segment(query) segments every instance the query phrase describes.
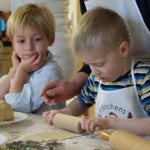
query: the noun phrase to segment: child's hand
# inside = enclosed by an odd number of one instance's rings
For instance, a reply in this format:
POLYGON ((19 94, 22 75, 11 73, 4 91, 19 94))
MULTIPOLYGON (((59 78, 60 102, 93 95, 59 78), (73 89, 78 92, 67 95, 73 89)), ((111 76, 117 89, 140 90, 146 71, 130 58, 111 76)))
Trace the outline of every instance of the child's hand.
POLYGON ((94 133, 95 129, 95 127, 98 125, 94 124, 94 120, 96 120, 96 118, 92 119, 86 118, 88 117, 83 116, 81 119, 80 124, 81 122, 81 128, 85 130, 89 133, 94 133))
POLYGON ((31 57, 31 58, 27 60, 23 60, 21 63, 21 65, 24 69, 25 71, 29 73, 30 72, 36 71, 37 70, 41 68, 45 63, 45 54, 43 55, 35 55, 31 57))
POLYGON ((21 63, 21 61, 16 52, 15 53, 15 49, 12 54, 12 60, 13 68, 18 68, 19 64, 21 63))
POLYGON ((109 120, 112 118, 95 118, 89 119, 86 117, 82 117, 80 122, 81 124, 82 129, 84 129, 89 133, 93 133, 97 130, 107 129, 111 128, 109 126, 109 120))
POLYGON ((53 125, 53 120, 54 116, 58 113, 62 113, 61 112, 60 110, 52 110, 50 111, 44 112, 42 115, 42 116, 47 124, 52 125, 53 125))

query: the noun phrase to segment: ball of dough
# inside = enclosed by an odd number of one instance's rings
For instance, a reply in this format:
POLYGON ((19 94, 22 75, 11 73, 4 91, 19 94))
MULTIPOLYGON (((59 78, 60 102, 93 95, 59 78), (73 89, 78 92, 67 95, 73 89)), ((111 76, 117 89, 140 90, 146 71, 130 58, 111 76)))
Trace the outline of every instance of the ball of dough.
POLYGON ((3 116, 1 117, 3 118, 0 117, 1 119, 0 120, 3 121, 8 121, 13 120, 14 116, 14 112, 12 107, 11 106, 11 105, 6 102, 2 100, 0 100, 0 116, 3 116))

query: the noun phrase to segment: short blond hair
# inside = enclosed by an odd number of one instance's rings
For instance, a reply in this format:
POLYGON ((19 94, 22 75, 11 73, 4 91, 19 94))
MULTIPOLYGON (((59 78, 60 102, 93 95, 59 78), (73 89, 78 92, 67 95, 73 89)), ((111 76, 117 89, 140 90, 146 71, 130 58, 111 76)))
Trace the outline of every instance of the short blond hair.
POLYGON ((11 14, 7 22, 7 33, 11 40, 13 40, 13 34, 15 29, 19 29, 28 26, 32 28, 38 28, 42 30, 46 35, 48 39, 52 38, 55 34, 55 22, 54 17, 52 13, 49 9, 44 6, 33 4, 27 4, 25 5, 20 7, 15 11, 11 14))
POLYGON ((82 56, 91 54, 99 52, 102 50, 112 50, 114 49, 121 44, 121 42, 125 41, 129 43, 130 46, 131 42, 131 41, 129 32, 125 23, 121 16, 120 16, 115 12, 101 7, 97 7, 91 10, 90 10, 83 15, 80 20, 74 33, 73 38, 73 48, 78 56, 82 56))

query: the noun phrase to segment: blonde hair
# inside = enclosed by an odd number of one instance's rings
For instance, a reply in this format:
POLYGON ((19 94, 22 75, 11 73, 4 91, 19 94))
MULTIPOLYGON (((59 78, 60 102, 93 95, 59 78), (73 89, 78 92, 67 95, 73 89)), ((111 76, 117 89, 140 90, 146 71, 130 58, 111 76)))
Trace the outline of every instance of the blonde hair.
POLYGON ((73 47, 75 51, 75 52, 78 56, 82 56, 92 54, 97 54, 97 52, 110 50, 114 50, 118 46, 124 41, 128 42, 130 46, 131 42, 129 32, 125 23, 121 16, 120 16, 116 13, 113 11, 101 7, 97 7, 97 8, 91 10, 85 13, 81 18, 74 33, 73 40, 73 47))
POLYGON ((16 11, 12 13, 7 22, 7 33, 11 40, 13 40, 13 34, 15 29, 26 28, 24 27, 28 26, 32 28, 38 28, 42 30, 46 35, 48 39, 53 38, 55 35, 55 21, 52 12, 47 8, 46 7, 34 4, 29 4, 22 6, 17 9, 16 11))

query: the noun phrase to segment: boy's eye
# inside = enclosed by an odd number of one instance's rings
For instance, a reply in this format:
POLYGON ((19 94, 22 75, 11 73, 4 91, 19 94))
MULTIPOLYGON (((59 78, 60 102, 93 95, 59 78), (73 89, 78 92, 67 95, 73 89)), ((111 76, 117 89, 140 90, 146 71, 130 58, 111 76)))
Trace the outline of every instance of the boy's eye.
POLYGON ((96 67, 101 67, 105 64, 95 64, 96 67))
POLYGON ((37 38, 34 40, 39 41, 41 40, 41 38, 37 38))
POLYGON ((22 40, 18 41, 18 43, 22 43, 26 41, 25 40, 22 40))

